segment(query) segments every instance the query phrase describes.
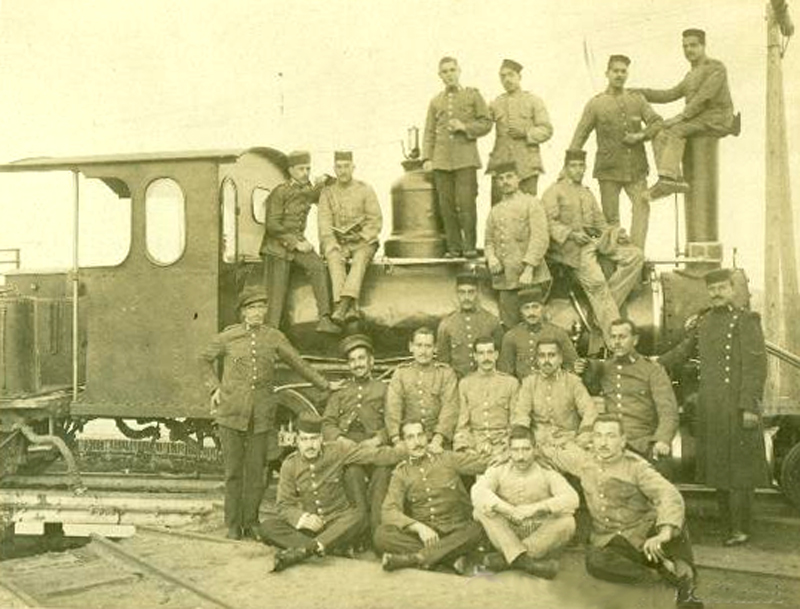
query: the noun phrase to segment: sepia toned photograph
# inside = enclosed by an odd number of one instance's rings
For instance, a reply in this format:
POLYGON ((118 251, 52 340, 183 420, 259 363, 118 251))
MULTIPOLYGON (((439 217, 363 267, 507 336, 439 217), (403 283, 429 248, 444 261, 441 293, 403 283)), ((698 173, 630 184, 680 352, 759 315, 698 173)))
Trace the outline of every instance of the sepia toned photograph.
POLYGON ((791 0, 503 0, 493 3, 474 0, 228 0, 0 0, 0 600, 0 609, 399 608, 677 609, 800 606, 800 209, 800 53, 794 38, 798 6, 791 0))

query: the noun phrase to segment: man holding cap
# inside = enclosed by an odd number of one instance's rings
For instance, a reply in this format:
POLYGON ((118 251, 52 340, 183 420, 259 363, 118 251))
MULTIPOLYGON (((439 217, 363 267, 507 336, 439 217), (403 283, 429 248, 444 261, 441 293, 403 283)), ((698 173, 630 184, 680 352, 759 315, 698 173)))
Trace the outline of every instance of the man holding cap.
POLYGON ((490 210, 485 231, 485 257, 492 279, 493 288, 498 291, 498 300, 501 321, 507 330, 519 322, 518 290, 525 286, 539 285, 547 290, 551 277, 545 258, 549 243, 548 221, 544 208, 537 198, 519 190, 519 174, 515 162, 495 164, 494 174, 502 193, 502 200, 490 210))
POLYGON ((358 318, 358 304, 364 275, 379 245, 378 240, 382 225, 382 215, 376 194, 368 184, 353 178, 354 165, 352 151, 336 151, 334 155, 334 170, 337 181, 323 189, 320 198, 318 212, 318 226, 321 252, 327 262, 332 284, 333 298, 335 305, 332 320, 340 325, 344 320, 358 318), (346 272, 348 261, 351 269, 346 272))
POLYGON ((716 137, 723 137, 732 133, 739 134, 733 111, 733 105, 727 79, 727 72, 724 63, 706 56, 706 35, 703 30, 691 28, 683 32, 682 40, 684 55, 691 65, 691 69, 680 83, 671 89, 643 89, 639 90, 650 103, 668 103, 684 98, 685 106, 682 112, 663 122, 663 128, 655 138, 653 144, 659 180, 649 191, 650 198, 654 200, 675 193, 688 191, 689 185, 683 181, 681 168, 686 138, 696 135, 710 135, 716 137))
MULTIPOLYGON (((373 448, 388 442, 384 421, 384 408, 387 386, 384 382, 372 378, 372 369, 374 364, 372 340, 362 334, 347 336, 341 342, 341 349, 347 359, 352 376, 339 391, 331 395, 326 408, 322 424, 323 439, 329 442, 337 439, 347 444, 373 448)), ((370 522, 372 534, 380 523, 381 504, 388 488, 390 469, 383 467, 366 468, 359 465, 352 465, 345 469, 345 483, 356 506, 370 522), (368 476, 369 486, 365 483, 368 476)))
POLYGON ((238 539, 244 534, 251 536, 258 524, 258 511, 264 491, 264 469, 267 459, 269 445, 274 446, 277 439, 275 421, 277 403, 273 393, 276 360, 281 360, 320 389, 334 388, 318 373, 304 361, 282 333, 264 323, 267 307, 267 295, 261 288, 247 287, 242 292, 239 302, 242 323, 230 326, 214 337, 200 357, 206 387, 211 397, 212 410, 222 445, 225 468, 225 500, 224 509, 229 538, 238 539), (221 359, 223 366, 223 375, 220 381, 216 365, 221 359))
POLYGON ((275 328, 280 327, 289 283, 291 269, 295 265, 300 266, 307 275, 315 296, 319 318, 317 330, 321 332, 336 333, 341 330, 330 320, 330 298, 326 271, 321 259, 305 236, 308 215, 312 204, 318 201, 323 182, 312 186, 309 180, 310 168, 310 153, 296 150, 288 155, 287 162, 290 179, 276 187, 269 195, 266 205, 265 231, 259 252, 264 256, 265 283, 270 299, 267 322, 275 328))
POLYGON ((503 335, 499 319, 484 309, 479 302, 479 278, 476 273, 464 272, 456 275, 456 296, 459 308, 441 321, 437 331, 436 354, 438 361, 451 365, 459 378, 463 378, 474 370, 476 365, 474 357, 473 343, 479 336, 491 336, 498 345, 503 335))
POLYGON ((733 275, 728 269, 720 269, 708 273, 705 278, 711 307, 703 312, 690 327, 683 341, 658 359, 669 370, 693 357, 699 357, 699 390, 697 424, 698 475, 701 481, 717 490, 720 513, 727 532, 726 545, 738 545, 748 541, 752 516, 751 509, 754 488, 768 485, 769 478, 766 461, 761 416, 762 400, 767 371, 766 349, 759 314, 734 305, 733 275))
POLYGON ((543 291, 537 287, 519 291, 519 305, 522 321, 504 335, 497 369, 514 376, 521 381, 535 369, 537 347, 539 340, 555 340, 559 343, 563 357, 563 364, 566 369, 571 371, 578 356, 573 343, 565 330, 545 319, 546 308, 543 291))
POLYGON ((648 166, 644 141, 651 139, 660 127, 662 120, 640 93, 625 88, 630 60, 626 55, 610 55, 606 73, 608 88, 592 98, 586 105, 570 145, 570 149, 582 149, 592 131, 596 133, 597 147, 593 174, 599 183, 602 207, 606 219, 611 225, 620 226, 619 205, 620 192, 624 188, 632 204, 631 241, 640 248, 644 249, 650 214, 646 180, 648 166))
MULTIPOLYGON (((496 136, 494 148, 490 156, 488 172, 493 173, 495 165, 510 162, 516 163, 520 180, 519 189, 526 194, 536 195, 539 174, 544 172, 540 152, 540 145, 551 138, 553 130, 547 110, 542 100, 531 92, 521 90, 521 72, 524 66, 513 60, 504 58, 499 71, 500 80, 505 92, 495 99, 489 106, 489 113, 496 126, 496 136)), ((491 200, 493 205, 500 201, 503 192, 493 178, 491 200)))

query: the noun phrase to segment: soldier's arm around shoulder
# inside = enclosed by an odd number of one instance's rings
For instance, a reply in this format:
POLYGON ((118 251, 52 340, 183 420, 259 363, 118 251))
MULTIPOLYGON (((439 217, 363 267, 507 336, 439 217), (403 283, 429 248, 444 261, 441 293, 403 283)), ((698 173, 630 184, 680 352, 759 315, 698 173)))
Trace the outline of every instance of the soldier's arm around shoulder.
POLYGON ((459 475, 475 475, 483 473, 489 465, 489 457, 487 456, 468 453, 458 453, 450 451, 444 451, 439 457, 447 462, 459 475))
POLYGON ((741 368, 741 384, 739 394, 739 406, 741 410, 757 413, 761 411, 761 402, 767 375, 767 355, 760 314, 750 311, 743 311, 740 320, 741 368))
POLYGON ((465 123, 466 133, 468 138, 474 140, 489 133, 493 123, 486 103, 483 97, 477 88, 470 87, 466 89, 471 93, 475 116, 473 120, 465 123))
POLYGON ((581 117, 573 135, 569 148, 572 149, 582 149, 596 125, 596 97, 593 97, 585 106, 581 117))
POLYGON ((695 353, 697 345, 698 327, 702 323, 703 311, 693 320, 688 320, 685 329, 685 334, 681 341, 668 351, 658 357, 658 363, 670 371, 673 367, 686 361, 695 353))

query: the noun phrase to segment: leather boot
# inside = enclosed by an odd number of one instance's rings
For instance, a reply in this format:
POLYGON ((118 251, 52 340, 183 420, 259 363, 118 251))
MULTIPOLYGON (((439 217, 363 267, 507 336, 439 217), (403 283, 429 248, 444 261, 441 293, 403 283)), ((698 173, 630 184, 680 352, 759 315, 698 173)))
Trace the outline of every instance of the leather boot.
POLYGON ((331 320, 335 323, 340 325, 344 323, 347 318, 347 315, 351 307, 352 298, 348 297, 343 297, 336 306, 331 316, 331 320))
POLYGON ((275 554, 273 572, 280 572, 291 566, 305 561, 310 555, 310 554, 306 548, 301 547, 299 548, 291 548, 278 550, 275 554))
POLYGON ((382 559, 382 568, 386 571, 393 571, 405 568, 420 568, 420 561, 417 554, 398 554, 384 553, 382 559))
POLYGON ((522 554, 511 564, 512 568, 518 569, 535 576, 545 579, 554 579, 559 569, 558 561, 551 559, 540 560, 531 558, 526 554, 522 554))
POLYGON ((321 317, 316 327, 316 331, 324 333, 337 334, 341 332, 341 328, 330 319, 332 318, 328 315, 326 315, 321 317))

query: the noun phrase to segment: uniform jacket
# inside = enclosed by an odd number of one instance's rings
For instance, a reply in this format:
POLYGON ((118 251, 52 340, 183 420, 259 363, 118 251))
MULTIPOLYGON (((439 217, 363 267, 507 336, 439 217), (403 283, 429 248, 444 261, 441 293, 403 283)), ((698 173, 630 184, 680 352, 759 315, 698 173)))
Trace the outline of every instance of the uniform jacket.
POLYGON ((498 318, 479 306, 473 312, 455 311, 442 320, 437 331, 436 351, 439 362, 450 364, 461 379, 475 369, 473 344, 476 339, 485 336, 491 336, 499 346, 503 335, 503 331, 498 318))
POLYGON ((682 342, 660 357, 660 362, 669 369, 691 357, 699 357, 700 371, 697 424, 698 438, 698 472, 700 479, 710 486, 723 489, 750 488, 766 484, 768 480, 761 424, 751 430, 743 427, 743 412, 760 413, 767 369, 766 350, 759 314, 744 309, 729 306, 709 309, 699 317, 682 342))
POLYGON ((303 360, 281 331, 265 325, 248 327, 243 324, 237 324, 227 328, 215 336, 200 356, 205 386, 211 394, 220 387, 220 402, 215 421, 220 425, 242 431, 247 430, 252 416, 255 433, 274 429, 276 404, 273 393, 274 374, 277 361, 281 360, 319 388, 326 389, 329 385, 324 378, 303 360), (219 359, 224 363, 221 382, 215 364, 219 359))
POLYGON ((546 107, 540 98, 528 91, 517 91, 512 93, 503 93, 492 102, 489 108, 490 116, 496 126, 496 136, 494 148, 490 155, 489 170, 499 163, 516 162, 520 180, 544 172, 540 152, 539 145, 550 139, 553 133, 553 128, 546 107), (518 139, 513 138, 508 134, 509 127, 514 127, 524 132, 525 136, 518 139))
POLYGON ((339 442, 325 443, 319 457, 314 462, 303 458, 299 452, 293 453, 286 458, 281 466, 276 505, 279 515, 295 527, 304 513, 315 514, 326 520, 342 512, 350 507, 343 480, 343 471, 346 466, 354 464, 372 464, 382 466, 392 466, 406 455, 404 448, 392 448, 388 447, 368 448, 361 446, 345 446, 339 442))
POLYGON ((275 188, 270 194, 266 203, 265 233, 259 250, 262 255, 267 254, 289 260, 293 259, 297 244, 304 239, 308 215, 312 204, 318 201, 323 185, 314 186, 307 184, 301 184, 293 180, 288 180, 275 188))
POLYGON ((384 444, 388 439, 385 432, 384 409, 387 386, 384 382, 373 379, 362 380, 351 378, 343 388, 333 393, 328 401, 322 424, 322 432, 326 441, 332 441, 342 435, 356 442, 378 436, 384 444))
POLYGON ((561 347, 563 359, 563 365, 566 370, 571 371, 578 356, 572 341, 566 331, 561 327, 546 321, 541 322, 533 327, 523 321, 506 333, 503 338, 500 356, 498 362, 498 369, 509 374, 515 375, 519 380, 523 379, 535 369, 538 342, 542 340, 556 340, 561 347))
POLYGON ((592 131, 596 132, 597 146, 593 174, 596 179, 629 182, 642 179, 648 174, 648 165, 643 141, 631 147, 624 144, 623 139, 626 134, 634 134, 642 132, 644 122, 645 126, 646 139, 651 139, 660 127, 662 119, 652 108, 641 93, 625 90, 616 94, 610 87, 606 91, 595 96, 587 104, 572 139, 569 149, 582 149, 592 131))
POLYGON ((472 507, 466 490, 461 479, 461 475, 477 475, 485 470, 487 463, 483 457, 446 451, 439 454, 428 453, 419 459, 407 458, 399 463, 393 472, 389 488, 382 509, 382 523, 403 528, 418 522, 425 524, 440 533, 447 534, 470 523, 472 519, 472 507))
POLYGON ((685 120, 699 121, 712 131, 716 131, 723 135, 729 134, 733 124, 733 105, 727 79, 727 72, 723 63, 715 59, 705 58, 692 67, 681 82, 673 88, 664 90, 652 89, 639 89, 648 101, 656 103, 666 103, 685 98, 685 107, 680 116, 685 120))
POLYGON ((458 416, 459 407, 457 388, 457 377, 450 366, 437 362, 424 367, 414 362, 397 366, 391 380, 387 393, 385 419, 387 432, 390 438, 400 437, 400 426, 403 421, 409 419, 418 419, 422 421, 425 430, 431 434, 438 433, 448 440, 452 440, 458 416))
POLYGON ((486 135, 491 129, 492 123, 486 103, 478 90, 471 87, 459 87, 453 90, 448 88, 436 95, 429 104, 424 132, 422 158, 432 162, 434 170, 453 170, 472 167, 479 168, 481 164, 476 143, 477 138, 486 135), (467 130, 451 133, 448 128, 449 121, 454 118, 462 120, 467 130))
POLYGON ((353 179, 346 187, 337 182, 323 189, 320 196, 318 211, 318 226, 321 250, 323 254, 343 244, 350 249, 365 244, 377 244, 382 225, 382 212, 374 189, 364 182, 353 179), (346 240, 334 231, 334 227, 344 230, 359 220, 363 221, 360 229, 352 231, 356 237, 352 241, 346 240))
POLYGON ((507 447, 510 415, 520 383, 513 376, 497 371, 487 375, 480 371, 476 371, 459 381, 459 394, 460 410, 453 444, 454 450, 467 449, 484 453, 501 454, 507 447))
POLYGON ((679 416, 677 403, 671 382, 662 366, 643 357, 634 351, 629 357, 619 359, 613 358, 602 361, 592 361, 587 372, 588 376, 598 378, 602 389, 606 412, 621 415, 629 445, 640 453, 645 453, 653 442, 660 441, 669 445, 674 437, 679 425, 679 416))
POLYGON ((551 276, 544 258, 548 248, 549 238, 547 218, 544 208, 537 198, 519 191, 509 198, 504 198, 490 210, 486 225, 485 236, 485 255, 488 264, 499 262, 503 268, 502 273, 492 276, 493 287, 497 290, 508 290, 520 288, 519 279, 525 263, 534 267, 533 284, 548 282, 551 276))

